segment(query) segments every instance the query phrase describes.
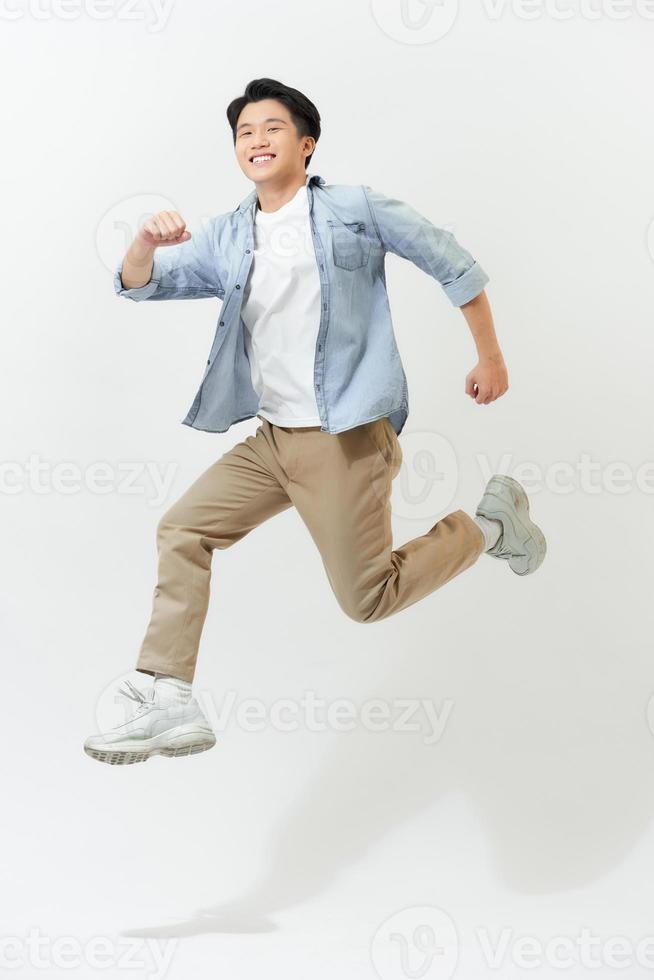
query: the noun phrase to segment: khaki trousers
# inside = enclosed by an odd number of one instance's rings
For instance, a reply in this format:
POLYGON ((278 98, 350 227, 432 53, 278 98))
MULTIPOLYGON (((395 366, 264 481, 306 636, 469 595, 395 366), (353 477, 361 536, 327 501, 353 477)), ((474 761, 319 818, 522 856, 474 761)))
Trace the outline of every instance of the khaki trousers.
POLYGON ((401 468, 402 454, 398 438, 386 416, 337 434, 322 432, 319 426, 302 428, 280 427, 259 416, 261 424, 256 431, 218 458, 162 516, 157 527, 158 579, 154 592, 151 617, 137 660, 136 669, 147 673, 164 672, 192 682, 209 599, 213 550, 225 550, 263 522, 294 505, 319 550, 330 585, 343 612, 358 623, 373 623, 400 611, 428 595, 473 564, 484 550, 483 534, 470 515, 459 509, 436 523, 428 532, 393 550, 390 507, 391 483, 401 468))

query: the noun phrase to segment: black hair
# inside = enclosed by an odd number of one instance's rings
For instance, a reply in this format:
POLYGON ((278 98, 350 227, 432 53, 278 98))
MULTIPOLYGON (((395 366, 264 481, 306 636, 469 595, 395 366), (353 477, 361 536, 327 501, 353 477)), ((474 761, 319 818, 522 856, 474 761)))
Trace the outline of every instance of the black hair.
MULTIPOLYGON (((261 78, 250 81, 247 85, 243 95, 233 100, 228 106, 226 112, 227 118, 232 131, 234 146, 236 142, 236 127, 238 118, 244 107, 249 103, 261 101, 265 99, 275 99, 286 107, 297 130, 299 137, 312 136, 317 143, 321 133, 320 115, 315 105, 300 91, 271 78, 261 78)), ((313 153, 305 158, 305 170, 307 169, 313 153)))

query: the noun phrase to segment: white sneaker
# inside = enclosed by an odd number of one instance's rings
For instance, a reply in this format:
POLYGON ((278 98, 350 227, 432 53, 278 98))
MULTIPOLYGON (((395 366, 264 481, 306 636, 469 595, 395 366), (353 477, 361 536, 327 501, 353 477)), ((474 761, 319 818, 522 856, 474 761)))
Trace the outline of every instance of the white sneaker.
POLYGON ((540 527, 531 520, 529 510, 529 501, 524 487, 515 479, 507 475, 495 474, 487 483, 484 494, 476 510, 476 515, 499 521, 502 526, 502 533, 494 545, 484 553, 496 558, 507 560, 510 568, 515 573, 522 576, 531 574, 539 568, 545 558, 547 549, 546 539, 540 527))
POLYGON ((192 698, 184 704, 157 695, 154 687, 141 691, 126 679, 127 690, 119 689, 119 694, 137 703, 137 707, 129 720, 105 732, 89 736, 84 743, 84 751, 98 761, 119 765, 145 761, 153 755, 158 754, 170 757, 185 756, 207 750, 215 746, 216 738, 196 699, 192 698))

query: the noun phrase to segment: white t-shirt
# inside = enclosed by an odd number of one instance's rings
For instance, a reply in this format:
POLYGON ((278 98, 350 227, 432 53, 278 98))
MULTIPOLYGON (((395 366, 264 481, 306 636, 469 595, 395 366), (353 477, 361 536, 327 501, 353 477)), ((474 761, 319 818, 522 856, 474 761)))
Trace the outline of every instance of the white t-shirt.
POLYGON ((244 289, 242 312, 245 346, 250 365, 253 388, 260 398, 259 414, 275 424, 288 427, 321 425, 314 390, 314 359, 320 319, 320 281, 310 225, 307 175, 305 182, 290 201, 274 212, 255 211, 253 263, 244 289))

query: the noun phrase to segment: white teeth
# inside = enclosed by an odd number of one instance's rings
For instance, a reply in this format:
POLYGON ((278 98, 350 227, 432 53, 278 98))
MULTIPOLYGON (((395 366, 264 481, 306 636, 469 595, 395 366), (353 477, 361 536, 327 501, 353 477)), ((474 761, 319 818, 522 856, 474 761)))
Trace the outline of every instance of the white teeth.
POLYGON ((268 154, 270 155, 258 156, 254 157, 252 161, 254 163, 263 162, 274 158, 274 155, 268 154))

